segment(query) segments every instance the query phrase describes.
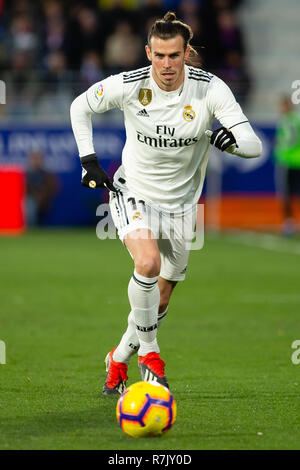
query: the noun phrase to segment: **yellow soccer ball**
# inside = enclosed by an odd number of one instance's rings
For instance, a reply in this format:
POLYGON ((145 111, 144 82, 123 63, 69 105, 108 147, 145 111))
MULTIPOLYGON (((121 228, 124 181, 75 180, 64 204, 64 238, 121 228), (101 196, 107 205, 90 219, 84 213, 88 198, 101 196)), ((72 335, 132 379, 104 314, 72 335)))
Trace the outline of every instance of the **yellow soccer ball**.
POLYGON ((137 437, 160 436, 170 430, 176 420, 177 410, 176 403, 169 389, 155 382, 144 382, 140 381, 128 387, 119 398, 116 409, 117 420, 125 433, 132 437, 137 437))

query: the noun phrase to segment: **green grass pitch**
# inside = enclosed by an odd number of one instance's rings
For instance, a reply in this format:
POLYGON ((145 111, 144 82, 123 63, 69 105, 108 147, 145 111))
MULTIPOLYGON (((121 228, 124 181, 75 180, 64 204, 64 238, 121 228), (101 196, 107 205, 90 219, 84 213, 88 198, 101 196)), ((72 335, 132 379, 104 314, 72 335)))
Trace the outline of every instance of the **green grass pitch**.
MULTIPOLYGON (((192 252, 185 282, 178 284, 171 301, 168 315, 158 334, 162 357, 166 362, 166 373, 178 407, 178 417, 173 429, 161 438, 132 439, 124 434, 115 419, 116 397, 102 396, 101 389, 105 377, 104 356, 117 343, 126 326, 128 311, 127 287, 133 263, 119 240, 97 240, 94 230, 55 230, 50 231, 33 231, 16 238, 1 238, 0 303, 0 339, 6 343, 6 364, 0 365, 0 449, 96 449, 117 450, 254 449, 300 449, 300 409, 299 405, 300 365, 291 363, 293 340, 300 339, 299 240, 275 240, 266 247, 254 238, 246 239, 229 235, 207 236, 203 250, 192 252)), ((137 359, 133 358, 129 368, 129 384, 140 380, 137 359)))

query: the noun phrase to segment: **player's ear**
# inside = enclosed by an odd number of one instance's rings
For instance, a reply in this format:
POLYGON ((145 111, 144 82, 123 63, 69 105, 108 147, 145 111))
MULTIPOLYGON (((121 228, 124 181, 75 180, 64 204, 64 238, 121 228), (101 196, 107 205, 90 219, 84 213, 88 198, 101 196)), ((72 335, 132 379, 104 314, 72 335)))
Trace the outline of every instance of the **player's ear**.
POLYGON ((188 58, 190 53, 191 49, 190 45, 188 45, 185 52, 184 57, 185 60, 188 58))
POLYGON ((151 61, 152 61, 151 51, 148 45, 146 45, 145 48, 148 60, 151 61))

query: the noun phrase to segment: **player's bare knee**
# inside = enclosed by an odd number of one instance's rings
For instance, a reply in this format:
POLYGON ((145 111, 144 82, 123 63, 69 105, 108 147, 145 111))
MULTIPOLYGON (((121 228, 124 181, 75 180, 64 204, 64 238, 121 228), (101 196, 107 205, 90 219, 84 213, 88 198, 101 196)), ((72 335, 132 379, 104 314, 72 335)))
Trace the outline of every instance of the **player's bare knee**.
POLYGON ((142 257, 135 261, 135 268, 137 272, 138 273, 146 277, 154 277, 159 275, 160 269, 160 257, 158 256, 152 255, 154 256, 148 255, 142 257))

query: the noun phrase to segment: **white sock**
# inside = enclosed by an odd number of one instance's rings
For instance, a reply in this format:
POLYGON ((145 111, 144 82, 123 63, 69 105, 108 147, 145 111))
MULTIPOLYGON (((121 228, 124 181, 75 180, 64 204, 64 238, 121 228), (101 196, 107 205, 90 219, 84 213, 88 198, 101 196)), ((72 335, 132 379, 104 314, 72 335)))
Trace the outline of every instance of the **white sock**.
POLYGON ((126 363, 128 364, 132 356, 138 351, 139 347, 139 340, 137 336, 136 329, 136 324, 135 326, 133 311, 131 311, 128 317, 128 326, 126 331, 122 337, 120 342, 118 346, 115 350, 113 354, 113 360, 120 362, 126 363))
MULTIPOLYGON (((138 337, 136 331, 136 325, 134 321, 133 311, 131 311, 128 317, 128 326, 126 331, 122 337, 120 342, 113 354, 113 359, 117 362, 127 363, 128 364, 131 358, 138 350, 140 345, 138 337)), ((158 314, 157 318, 158 328, 159 328, 168 311, 168 307, 164 312, 158 314)))
POLYGON ((159 353, 159 349, 156 338, 157 334, 157 322, 158 310, 160 299, 160 294, 158 284, 158 276, 150 278, 142 276, 135 271, 129 283, 128 290, 128 295, 136 326, 136 331, 140 346, 138 352, 138 356, 143 356, 151 352, 155 352, 159 353))

